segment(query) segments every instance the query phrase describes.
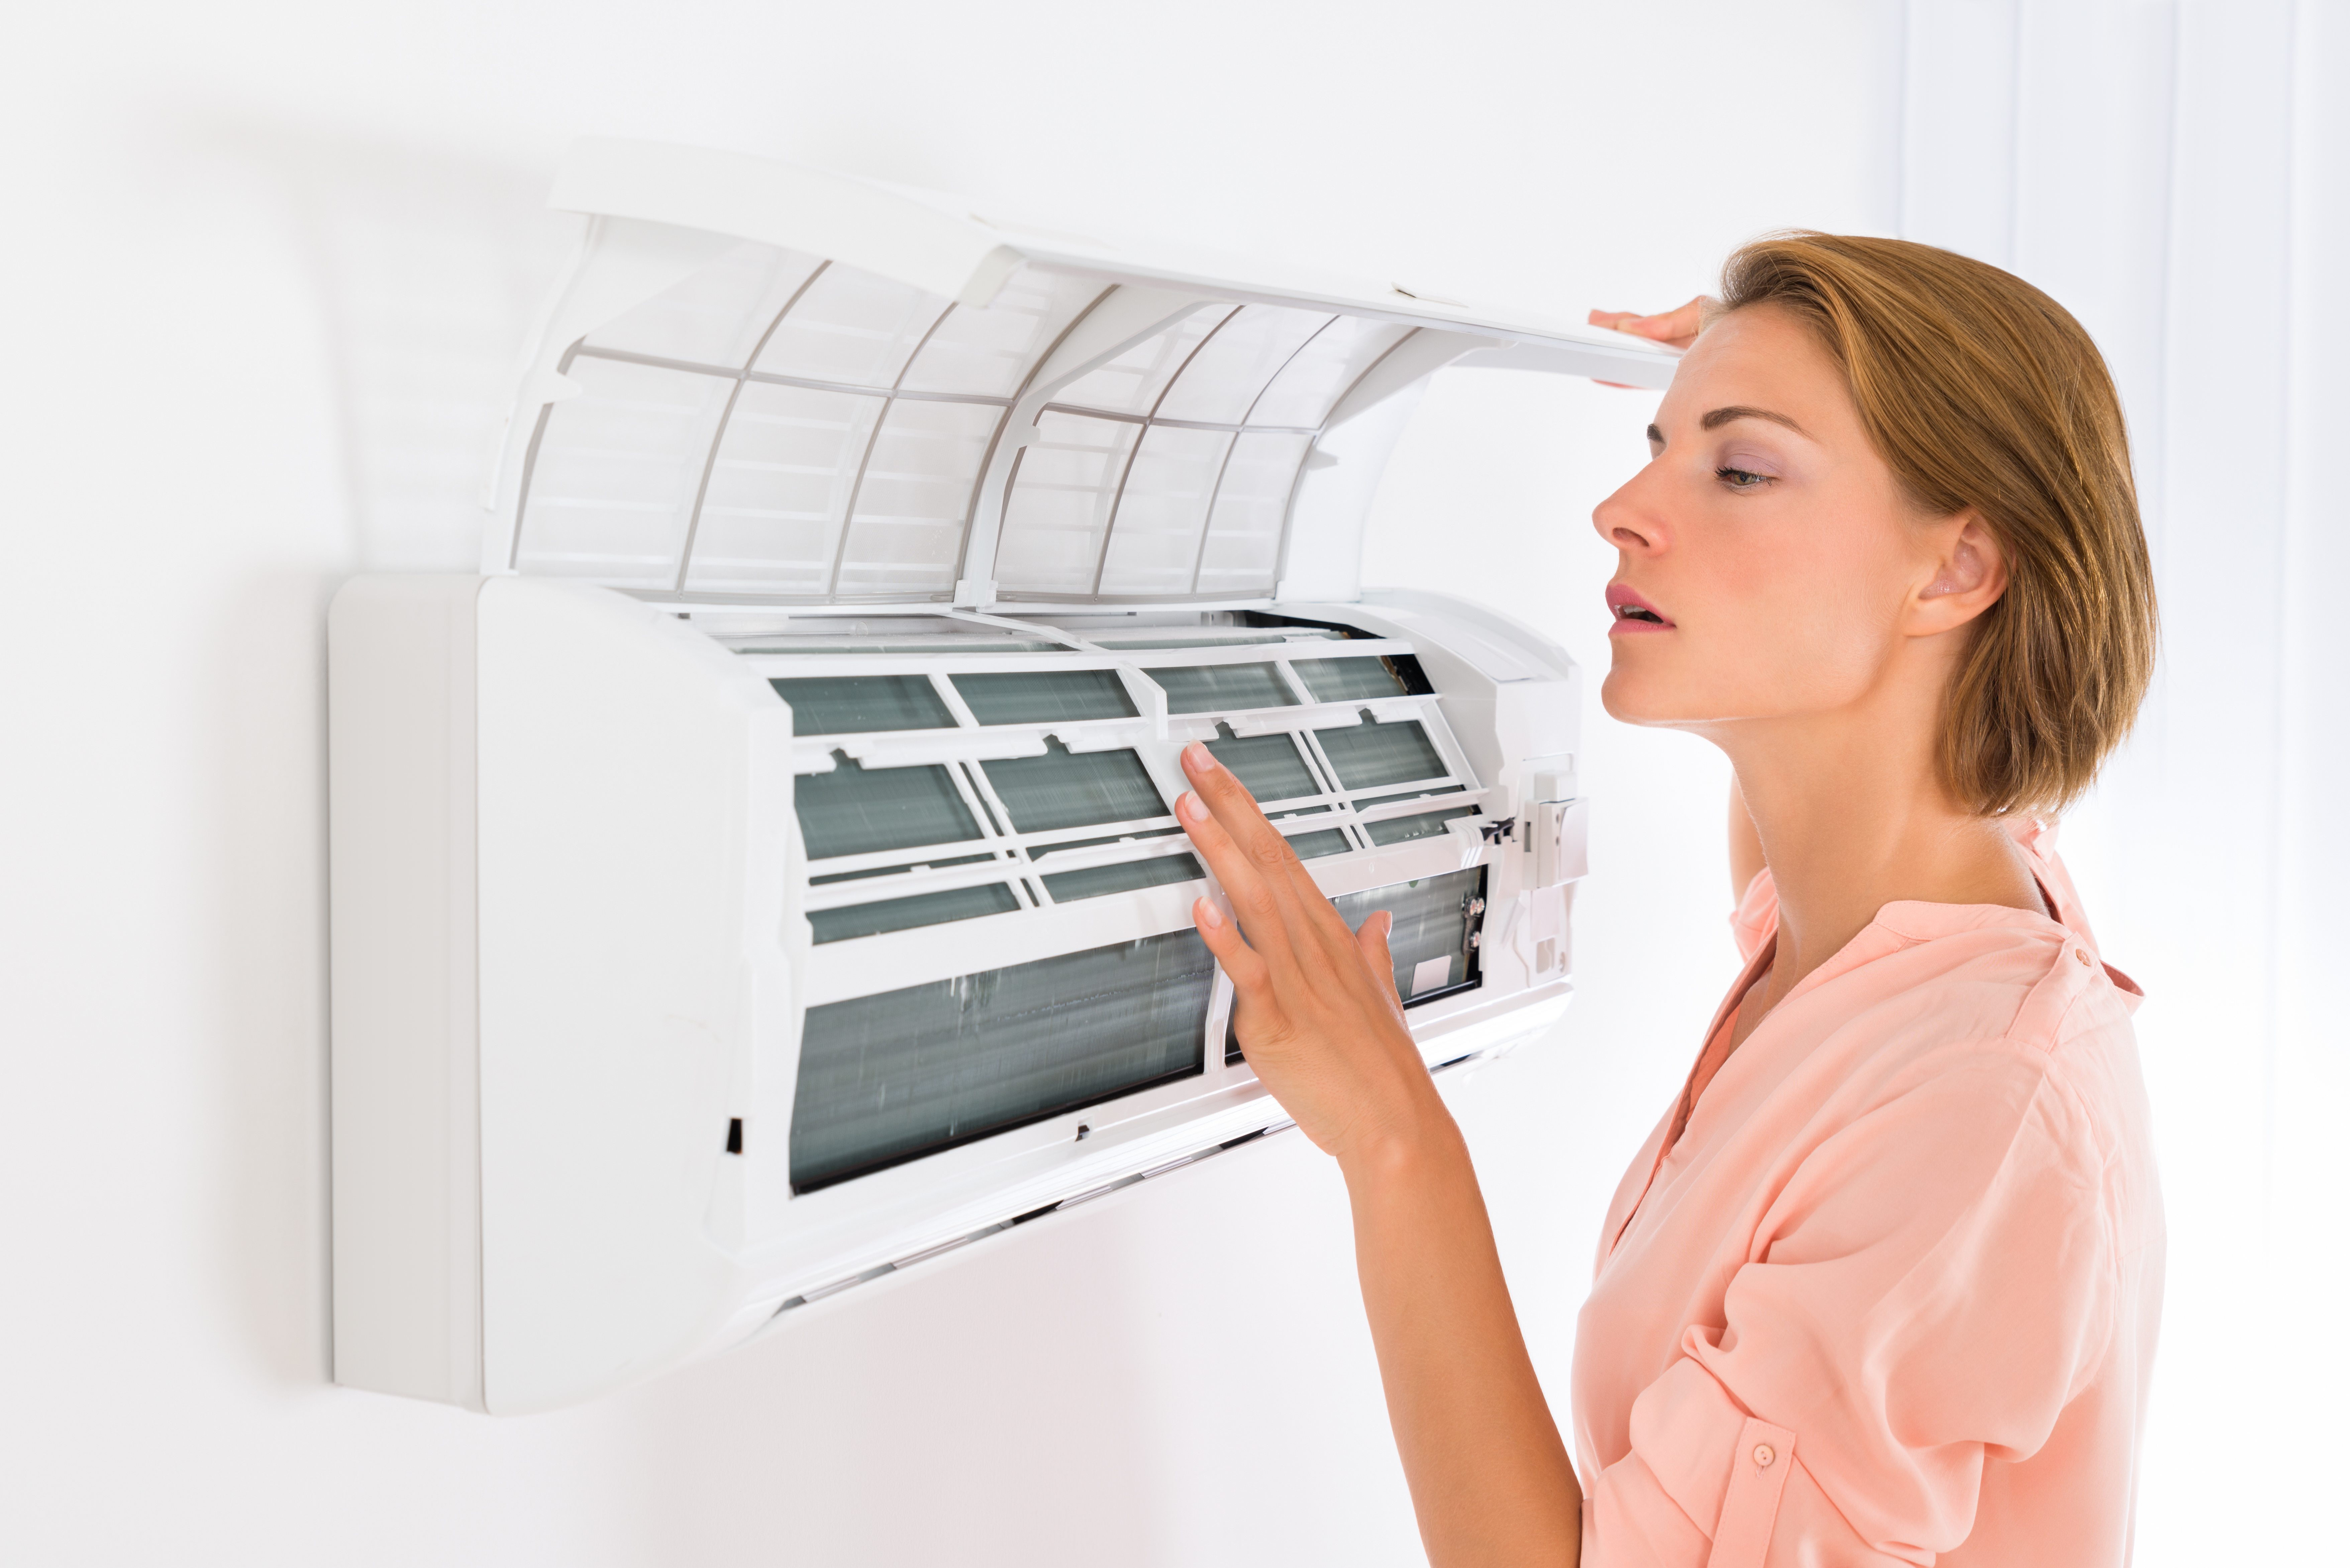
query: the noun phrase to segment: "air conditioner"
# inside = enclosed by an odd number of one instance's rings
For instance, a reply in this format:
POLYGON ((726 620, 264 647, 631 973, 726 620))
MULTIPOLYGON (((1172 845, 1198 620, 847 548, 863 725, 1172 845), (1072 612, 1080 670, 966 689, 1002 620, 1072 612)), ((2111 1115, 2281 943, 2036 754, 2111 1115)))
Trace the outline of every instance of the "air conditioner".
POLYGON ((1553 1023, 1569 998, 1568 898, 1583 867, 1575 669, 1544 639, 1474 604, 1357 584, 1363 519, 1387 452, 1428 376, 1451 363, 1504 364, 1661 386, 1672 356, 1638 341, 1343 282, 1283 277, 993 224, 920 196, 732 154, 591 140, 567 159, 554 204, 588 215, 582 244, 536 335, 497 479, 480 574, 354 578, 330 608, 334 1361, 338 1382, 506 1414, 573 1404, 793 1322, 869 1281, 1284 1127, 1229 1033, 1229 991, 1190 925, 1191 899, 1212 888, 1171 818, 1181 745, 1201 739, 1247 783, 1347 917, 1394 910, 1397 983, 1432 1068, 1502 1052, 1553 1023))

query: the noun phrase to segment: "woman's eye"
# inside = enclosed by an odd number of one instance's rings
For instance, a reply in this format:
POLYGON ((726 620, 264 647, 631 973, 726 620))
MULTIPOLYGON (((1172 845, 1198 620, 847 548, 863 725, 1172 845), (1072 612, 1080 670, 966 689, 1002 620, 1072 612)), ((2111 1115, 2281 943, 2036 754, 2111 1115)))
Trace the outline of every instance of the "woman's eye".
POLYGON ((1725 464, 1716 469, 1716 477, 1733 489, 1757 488, 1768 483, 1771 477, 1725 464))

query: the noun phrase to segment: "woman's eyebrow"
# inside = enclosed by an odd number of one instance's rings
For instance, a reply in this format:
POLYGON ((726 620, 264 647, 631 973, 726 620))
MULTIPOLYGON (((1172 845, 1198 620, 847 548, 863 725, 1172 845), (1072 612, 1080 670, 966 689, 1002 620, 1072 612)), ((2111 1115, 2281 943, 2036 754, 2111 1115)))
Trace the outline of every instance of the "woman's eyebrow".
POLYGON ((1701 430, 1711 431, 1740 419, 1756 419, 1776 423, 1809 439, 1808 434, 1797 421, 1783 414, 1752 406, 1734 405, 1713 410, 1703 415, 1700 422, 1701 430))

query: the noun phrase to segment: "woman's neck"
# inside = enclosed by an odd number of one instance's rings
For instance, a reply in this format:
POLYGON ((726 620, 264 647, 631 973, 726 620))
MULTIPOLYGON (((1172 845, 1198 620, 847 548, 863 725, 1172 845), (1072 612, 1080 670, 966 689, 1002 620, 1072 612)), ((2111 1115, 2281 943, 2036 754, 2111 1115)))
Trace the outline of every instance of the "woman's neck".
POLYGON ((1896 714, 1862 711, 1744 722, 1708 730, 1731 757, 1777 891, 1780 911, 1775 953, 1758 1003, 1742 1008, 1738 1032, 1742 1038, 1761 1016, 1867 926, 1885 904, 1898 900, 2002 905, 2043 913, 2043 904, 2028 865, 2002 824, 1963 811, 1939 783, 1931 726, 1903 725, 1896 714))

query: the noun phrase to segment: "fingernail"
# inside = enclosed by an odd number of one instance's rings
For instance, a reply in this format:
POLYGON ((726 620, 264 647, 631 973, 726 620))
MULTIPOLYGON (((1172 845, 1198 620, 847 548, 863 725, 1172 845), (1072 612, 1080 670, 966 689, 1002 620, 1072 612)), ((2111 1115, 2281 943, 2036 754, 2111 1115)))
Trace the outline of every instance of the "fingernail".
POLYGON ((1202 774, 1213 771, 1220 766, 1213 755, 1203 743, 1196 741, 1188 744, 1184 749, 1183 756, 1186 766, 1192 771, 1202 774))
POLYGON ((1209 929, 1218 929, 1223 925, 1224 919, 1220 910, 1211 900, 1202 898, 1195 900, 1195 911, 1200 923, 1209 929))
POLYGON ((1208 820, 1209 813, 1203 803, 1196 793, 1187 791, 1179 799, 1177 806, 1178 815, 1194 823, 1203 823, 1208 820))

